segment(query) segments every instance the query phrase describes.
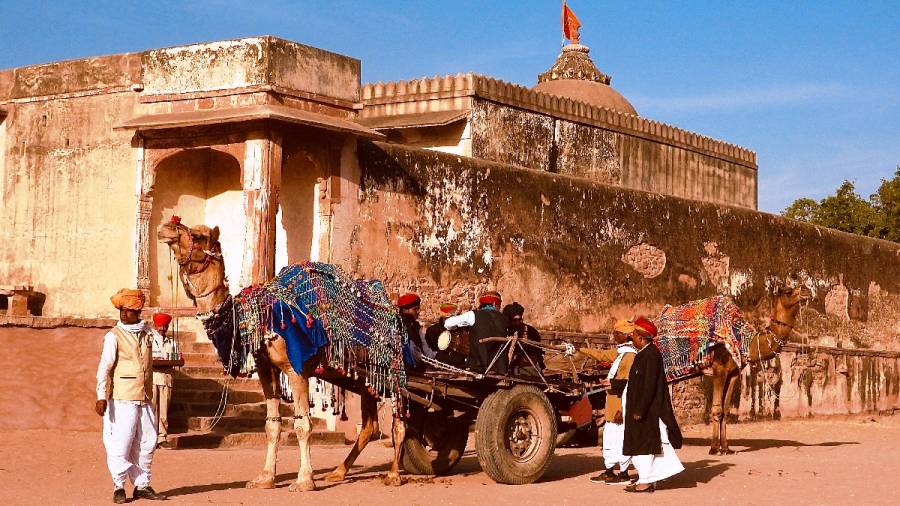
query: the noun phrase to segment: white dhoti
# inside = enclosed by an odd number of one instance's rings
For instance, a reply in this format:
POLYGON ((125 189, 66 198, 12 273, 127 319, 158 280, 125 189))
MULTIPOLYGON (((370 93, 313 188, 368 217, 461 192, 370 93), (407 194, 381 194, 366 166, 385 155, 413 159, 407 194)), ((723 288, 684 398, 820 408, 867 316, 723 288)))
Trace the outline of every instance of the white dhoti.
POLYGON ((629 466, 631 462, 631 457, 622 454, 624 438, 624 425, 610 422, 606 422, 603 427, 603 431, 602 452, 606 469, 611 470, 618 464, 621 471, 625 471, 629 466))
POLYGON ((107 454, 107 463, 115 488, 123 488, 127 476, 136 488, 145 488, 150 484, 152 458, 157 440, 156 418, 151 404, 145 402, 109 400, 103 423, 103 441, 107 454))
POLYGON ((638 472, 639 478, 637 483, 642 484, 647 484, 656 482, 673 476, 684 470, 683 466, 668 438, 666 425, 660 420, 659 424, 662 444, 662 454, 656 455, 638 455, 632 457, 632 462, 638 472))

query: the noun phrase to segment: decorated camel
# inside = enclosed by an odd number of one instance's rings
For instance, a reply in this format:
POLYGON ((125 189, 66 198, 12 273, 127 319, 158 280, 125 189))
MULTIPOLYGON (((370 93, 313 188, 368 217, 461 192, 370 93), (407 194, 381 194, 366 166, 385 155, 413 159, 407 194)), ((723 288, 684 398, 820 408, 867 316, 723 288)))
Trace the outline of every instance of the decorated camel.
POLYGON ((291 491, 315 490, 309 443, 312 427, 308 394, 310 378, 316 377, 361 396, 362 428, 346 459, 325 478, 329 481, 341 481, 378 428, 377 402, 380 397, 392 397, 395 411, 392 430, 394 449, 392 465, 384 480, 387 485, 400 485, 399 462, 405 431, 401 390, 405 382, 403 358, 403 339, 396 313, 379 282, 353 281, 333 266, 308 262, 287 267, 273 280, 263 285, 244 288, 234 299, 229 293, 217 227, 198 226, 190 229, 174 217, 158 229, 158 239, 169 246, 180 267, 182 285, 197 305, 200 318, 227 372, 232 375, 257 371, 265 399, 267 448, 263 471, 247 484, 247 488, 274 488, 278 445, 282 428, 280 372, 286 374, 293 399, 293 424, 300 450, 300 465, 296 481, 289 486, 291 491))
POLYGON ((667 381, 673 383, 703 374, 710 377, 712 382, 712 404, 710 413, 712 432, 709 453, 723 455, 735 453, 728 448, 727 431, 727 414, 742 369, 751 362, 757 362, 773 358, 782 350, 796 323, 802 304, 808 297, 808 291, 804 288, 779 287, 774 292, 770 321, 762 330, 757 330, 745 320, 736 306, 728 297, 718 296, 675 307, 666 306, 657 320, 659 335, 656 341, 665 361, 667 381))

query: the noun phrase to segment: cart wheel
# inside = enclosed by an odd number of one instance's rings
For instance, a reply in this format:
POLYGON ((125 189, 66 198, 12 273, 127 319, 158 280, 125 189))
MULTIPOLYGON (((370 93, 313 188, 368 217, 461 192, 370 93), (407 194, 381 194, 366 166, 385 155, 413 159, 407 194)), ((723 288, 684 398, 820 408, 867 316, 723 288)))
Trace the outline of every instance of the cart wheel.
POLYGON ((424 409, 419 412, 414 412, 412 420, 408 423, 401 461, 402 466, 409 474, 432 475, 441 475, 449 473, 462 457, 467 443, 470 421, 463 418, 451 418, 434 413, 427 413, 424 409), (419 417, 425 417, 424 421, 419 417))
POLYGON ((481 405, 476 421, 475 432, 476 452, 482 468, 495 482, 507 484, 524 484, 533 483, 541 477, 548 467, 554 453, 557 434, 555 411, 546 395, 534 386, 518 385, 509 390, 500 390, 489 395, 481 405))

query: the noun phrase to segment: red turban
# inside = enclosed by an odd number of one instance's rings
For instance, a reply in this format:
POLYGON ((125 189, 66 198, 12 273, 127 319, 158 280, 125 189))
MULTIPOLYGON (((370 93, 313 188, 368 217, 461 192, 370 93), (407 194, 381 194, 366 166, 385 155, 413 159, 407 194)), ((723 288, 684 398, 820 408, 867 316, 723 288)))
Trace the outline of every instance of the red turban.
POLYGON ((401 296, 400 296, 397 302, 397 306, 401 309, 407 309, 415 307, 420 305, 421 299, 417 294, 413 293, 407 293, 401 296))
POLYGON ((445 303, 440 305, 439 309, 440 313, 445 315, 449 315, 455 312, 458 308, 457 304, 451 303, 445 303))
POLYGON ((644 317, 638 317, 634 322, 636 329, 648 334, 655 339, 658 331, 656 325, 651 321, 644 317))
POLYGON ((110 300, 116 309, 141 310, 145 303, 145 298, 143 292, 139 290, 122 288, 116 294, 112 296, 110 300))
POLYGON ((158 328, 169 324, 172 320, 172 316, 168 314, 164 313, 155 313, 152 318, 154 326, 158 328))
POLYGON ((490 291, 483 294, 479 299, 479 305, 483 305, 490 304, 499 307, 501 303, 501 297, 499 293, 495 291, 490 291))

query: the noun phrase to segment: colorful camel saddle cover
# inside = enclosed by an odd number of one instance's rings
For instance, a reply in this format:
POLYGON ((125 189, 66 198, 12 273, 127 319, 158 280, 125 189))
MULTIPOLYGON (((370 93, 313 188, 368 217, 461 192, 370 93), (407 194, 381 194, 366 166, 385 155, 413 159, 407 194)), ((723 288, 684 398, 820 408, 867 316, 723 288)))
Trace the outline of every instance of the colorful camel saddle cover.
POLYGON ((226 371, 233 376, 252 373, 256 367, 254 358, 266 339, 276 334, 285 339, 289 361, 296 372, 302 371, 304 362, 322 352, 324 365, 349 376, 364 375, 375 393, 383 397, 395 397, 405 385, 404 353, 408 339, 402 329, 398 312, 389 299, 381 282, 376 280, 354 280, 332 263, 305 262, 284 267, 275 278, 266 284, 244 288, 234 299, 233 308, 221 308, 233 314, 232 321, 238 324, 229 337, 225 328, 221 340, 208 332, 217 349, 226 371))
POLYGON ((747 361, 747 347, 755 331, 751 325, 744 320, 739 309, 730 298, 721 295, 695 301, 679 306, 666 305, 657 319, 658 336, 655 342, 662 354, 667 382, 671 382, 696 375, 712 363, 714 346, 723 344, 736 363, 744 366, 747 361))

